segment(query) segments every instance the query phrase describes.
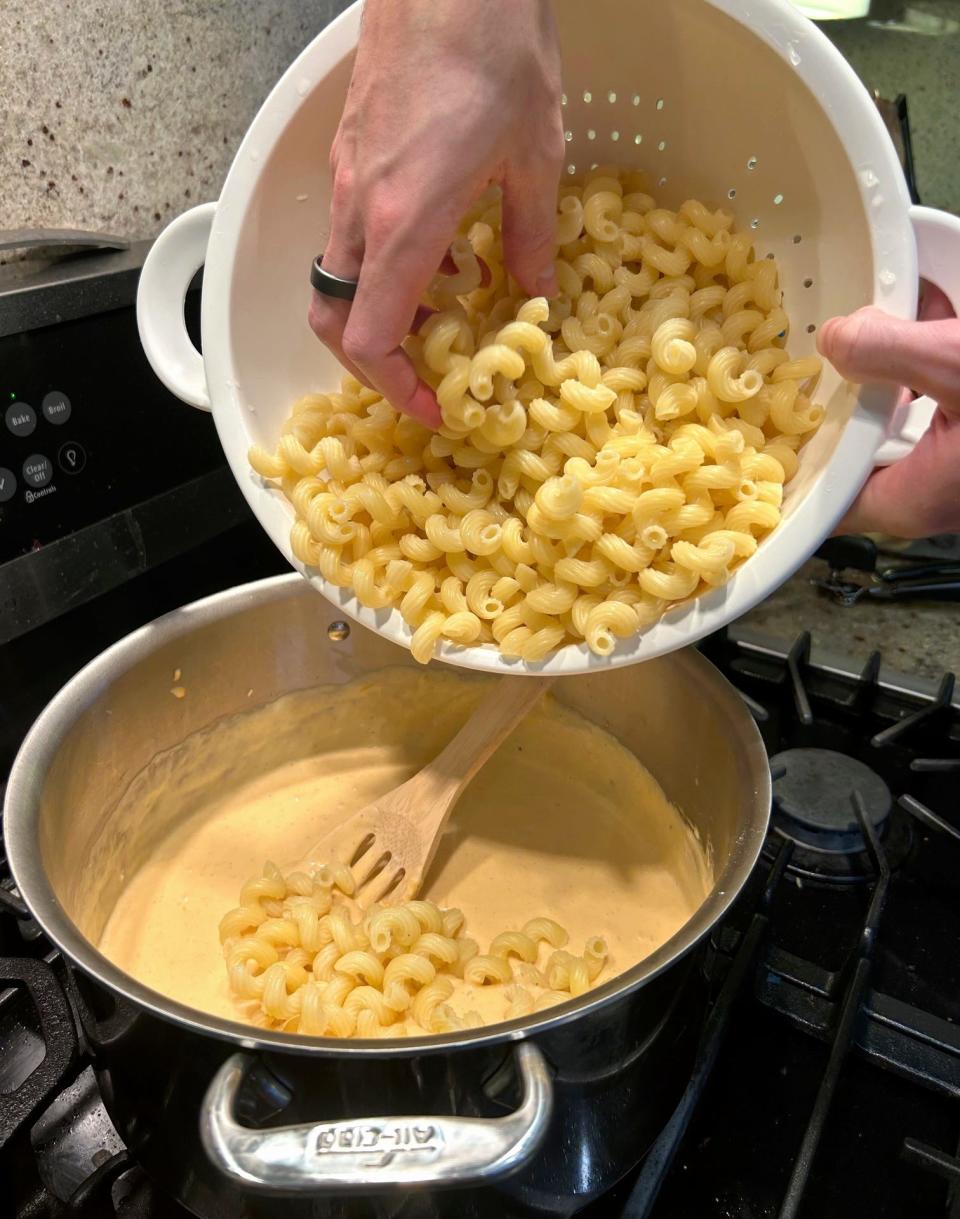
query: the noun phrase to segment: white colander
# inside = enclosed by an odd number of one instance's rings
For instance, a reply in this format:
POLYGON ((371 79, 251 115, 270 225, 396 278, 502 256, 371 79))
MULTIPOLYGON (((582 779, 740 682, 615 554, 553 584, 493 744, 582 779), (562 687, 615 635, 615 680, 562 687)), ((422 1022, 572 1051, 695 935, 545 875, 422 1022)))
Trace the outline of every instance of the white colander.
MULTIPOLYGON (((759 256, 776 255, 792 326, 790 350, 800 357, 814 350, 816 327, 827 318, 872 303, 903 319, 915 316, 919 270, 960 305, 960 220, 930 209, 912 208, 893 146, 864 87, 826 38, 785 0, 684 0, 669 4, 555 0, 564 54, 564 108, 569 172, 609 161, 649 171, 661 202, 674 207, 690 196, 735 210, 739 226, 753 231, 759 256)), ((397 611, 370 611, 294 559, 289 542, 292 508, 250 471, 246 456, 251 443, 273 447, 293 401, 303 393, 335 389, 341 369, 307 328, 308 270, 327 222, 331 183, 327 155, 342 109, 359 28, 360 6, 356 3, 308 46, 271 92, 241 144, 218 203, 202 205, 179 217, 160 235, 144 266, 138 298, 138 322, 146 354, 161 380, 184 401, 212 412, 229 464, 254 513, 280 550, 342 614, 406 646, 411 633, 397 611), (182 301, 193 274, 203 264, 202 359, 185 332, 182 301)), ((896 392, 888 388, 856 389, 827 369, 817 396, 827 408, 825 423, 803 451, 799 471, 786 491, 783 523, 726 585, 682 606, 602 659, 584 647, 567 647, 537 666, 503 658, 493 647, 442 647, 440 654, 448 662, 475 669, 575 673, 644 660, 693 642, 749 610, 790 576, 830 533, 877 462, 903 452, 928 423, 933 404, 917 403, 890 427, 896 392)))

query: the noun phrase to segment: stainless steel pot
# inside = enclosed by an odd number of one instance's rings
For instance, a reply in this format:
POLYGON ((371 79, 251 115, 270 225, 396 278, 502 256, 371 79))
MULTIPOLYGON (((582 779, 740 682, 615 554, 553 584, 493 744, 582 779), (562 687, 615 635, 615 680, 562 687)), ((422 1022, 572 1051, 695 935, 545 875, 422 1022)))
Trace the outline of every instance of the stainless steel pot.
POLYGON ((36 919, 67 957, 74 1001, 112 1119, 146 1169, 204 1219, 275 1214, 282 1195, 285 1215, 317 1215, 317 1195, 334 1198, 328 1213, 350 1213, 350 1195, 378 1190, 384 1215, 409 1186, 439 1214, 569 1214, 607 1189, 640 1158, 677 1100, 696 1039, 703 1000, 695 949, 735 899, 757 858, 767 827, 771 789, 763 744, 737 693, 697 653, 675 653, 640 666, 559 681, 554 695, 610 731, 638 755, 700 834, 714 862, 715 885, 695 917, 644 962, 577 1000, 511 1024, 430 1038, 348 1043, 263 1031, 199 1013, 150 990, 100 956, 95 945, 125 877, 130 874, 171 826, 119 813, 122 793, 150 761, 212 723, 299 689, 348 680, 388 665, 412 664, 408 654, 368 632, 330 630, 330 611, 296 574, 231 590, 175 612, 117 643, 73 679, 41 715, 20 750, 9 781, 4 812, 7 850, 16 884, 36 919), (191 675, 188 698, 169 698, 170 674, 179 667, 191 675))

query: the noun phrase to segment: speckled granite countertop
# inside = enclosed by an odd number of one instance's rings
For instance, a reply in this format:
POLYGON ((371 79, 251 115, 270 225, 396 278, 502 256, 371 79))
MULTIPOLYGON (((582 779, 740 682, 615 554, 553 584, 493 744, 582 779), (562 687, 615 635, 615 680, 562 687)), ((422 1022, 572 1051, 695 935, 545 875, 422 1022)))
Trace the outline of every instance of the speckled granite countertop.
POLYGON ((269 90, 299 51, 347 4, 344 0, 37 0, 0 0, 0 90, 4 111, 0 129, 0 229, 77 227, 138 239, 153 236, 177 214, 196 203, 216 198, 239 141, 269 90))
MULTIPOLYGON (((5 109, 0 129, 0 229, 27 227, 82 227, 138 238, 152 236, 174 215, 196 202, 216 197, 238 142, 272 83, 309 39, 346 5, 346 0, 72 0, 0 0, 0 95, 5 109)), ((874 0, 872 20, 824 23, 825 30, 870 87, 890 98, 903 91, 909 99, 918 186, 924 203, 960 212, 960 6, 956 0, 874 0)), ((945 667, 960 668, 960 614, 956 605, 862 605, 846 610, 821 597, 809 583, 810 566, 744 620, 744 625, 787 639, 806 627, 833 651, 863 654, 880 647, 895 668, 933 677, 945 667)))
POLYGON ((739 622, 738 626, 783 639, 790 639, 803 630, 809 630, 815 642, 831 652, 865 660, 872 651, 880 650, 891 670, 937 680, 946 669, 960 675, 960 603, 914 602, 883 603, 864 600, 851 607, 841 607, 814 586, 811 579, 827 575, 827 564, 815 558, 790 581, 739 622))

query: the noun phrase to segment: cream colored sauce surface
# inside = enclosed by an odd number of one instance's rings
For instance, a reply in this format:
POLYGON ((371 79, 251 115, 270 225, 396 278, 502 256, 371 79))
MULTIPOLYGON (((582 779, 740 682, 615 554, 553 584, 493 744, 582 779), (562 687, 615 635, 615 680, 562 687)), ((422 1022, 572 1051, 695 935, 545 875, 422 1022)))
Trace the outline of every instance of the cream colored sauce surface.
MULTIPOLYGON (((101 938, 100 951, 143 983, 196 1009, 237 1020, 247 1012, 229 993, 217 928, 222 915, 237 904, 241 885, 271 859, 283 868, 301 858, 321 835, 341 818, 410 777, 443 747, 464 721, 486 686, 476 680, 397 667, 348 684, 297 693, 183 742, 176 759, 163 759, 164 801, 182 799, 189 810, 125 885, 101 938), (240 782, 232 780, 231 758, 244 758, 240 782), (204 773, 215 777, 212 790, 203 791, 204 773), (251 759, 264 767, 250 778, 251 759)), ((704 853, 691 830, 638 759, 607 733, 548 698, 510 737, 462 795, 421 895, 465 912, 465 931, 485 952, 492 937, 541 914, 557 920, 570 932, 569 950, 579 954, 588 935, 603 935, 611 954, 598 983, 640 961, 676 932, 702 903, 712 883, 704 853)), ((503 1018, 503 987, 467 987, 460 983, 451 1005, 459 1012, 476 1008, 488 1023, 503 1018)))

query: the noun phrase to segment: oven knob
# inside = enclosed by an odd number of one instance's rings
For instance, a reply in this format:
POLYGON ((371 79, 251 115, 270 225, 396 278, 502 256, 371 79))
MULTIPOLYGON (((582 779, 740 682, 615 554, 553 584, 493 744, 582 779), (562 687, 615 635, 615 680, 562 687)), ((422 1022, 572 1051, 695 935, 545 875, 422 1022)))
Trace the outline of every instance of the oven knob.
POLYGON ((23 463, 22 472, 25 483, 32 488, 41 488, 49 484, 53 476, 53 465, 49 458, 41 454, 33 454, 23 463))
POLYGON ((5 412, 5 420, 7 428, 16 437, 26 437, 32 434, 36 428, 37 420, 36 411, 26 403, 17 401, 10 405, 5 412))
POLYGON ((68 474, 76 474, 83 470, 86 463, 86 452, 79 443, 68 441, 60 447, 57 458, 58 464, 63 471, 68 474))
POLYGON ((10 500, 16 492, 17 486, 17 481, 13 472, 9 468, 0 467, 0 504, 10 500))
POLYGON ((42 400, 41 407, 44 416, 50 424, 63 425, 69 420, 72 412, 72 406, 69 398, 61 391, 54 390, 47 393, 42 400))

